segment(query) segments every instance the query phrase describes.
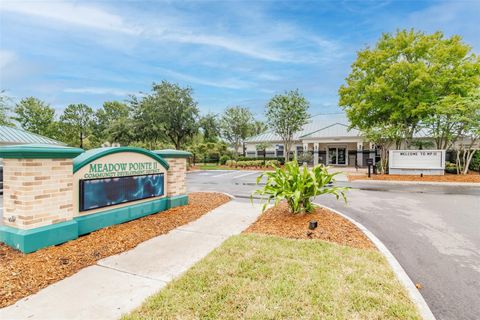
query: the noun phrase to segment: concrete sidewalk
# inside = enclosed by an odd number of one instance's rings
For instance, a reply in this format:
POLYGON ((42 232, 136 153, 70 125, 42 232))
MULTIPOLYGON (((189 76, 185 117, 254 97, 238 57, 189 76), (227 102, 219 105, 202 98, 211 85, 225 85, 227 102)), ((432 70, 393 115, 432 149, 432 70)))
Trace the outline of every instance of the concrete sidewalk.
POLYGON ((15 304, 0 310, 0 319, 115 319, 139 306, 146 298, 161 289, 170 281, 180 275, 218 246, 227 238, 239 233, 249 226, 261 213, 261 205, 232 200, 192 222, 168 233, 149 240, 126 252, 100 260, 96 265, 88 267, 73 275, 19 301, 15 304))

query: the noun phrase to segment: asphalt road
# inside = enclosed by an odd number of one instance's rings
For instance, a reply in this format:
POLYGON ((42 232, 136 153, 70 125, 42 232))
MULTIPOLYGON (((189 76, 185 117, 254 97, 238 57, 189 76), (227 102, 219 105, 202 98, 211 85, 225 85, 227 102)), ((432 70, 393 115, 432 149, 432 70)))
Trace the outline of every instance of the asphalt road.
MULTIPOLYGON (((389 249, 393 253, 412 280, 422 286, 421 292, 437 319, 480 319, 480 187, 472 186, 430 185, 372 182, 339 182, 338 185, 347 185, 353 187, 348 193, 348 205, 330 196, 323 196, 316 199, 317 202, 336 209, 355 219, 371 230, 389 249)), ((252 191, 256 189, 255 181, 258 172, 234 171, 199 171, 188 173, 187 184, 189 191, 220 191, 229 193, 247 201, 252 191)))

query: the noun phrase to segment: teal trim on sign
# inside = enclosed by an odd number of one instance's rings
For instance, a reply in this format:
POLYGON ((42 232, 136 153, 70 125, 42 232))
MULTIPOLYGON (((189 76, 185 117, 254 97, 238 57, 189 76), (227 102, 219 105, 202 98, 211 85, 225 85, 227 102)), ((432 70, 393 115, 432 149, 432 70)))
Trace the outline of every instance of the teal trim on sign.
POLYGON ((78 231, 79 235, 87 234, 96 230, 113 225, 122 223, 163 211, 169 208, 168 206, 169 202, 167 197, 150 201, 113 209, 93 214, 73 218, 78 224, 78 231))
POLYGON ((163 158, 188 158, 192 156, 192 153, 186 151, 170 149, 165 149, 161 150, 154 150, 153 152, 162 157, 163 158))
POLYGON ((58 146, 43 144, 26 144, 24 145, 15 145, 0 147, 0 158, 21 159, 53 159, 58 158, 74 158, 83 153, 85 151, 80 148, 75 148, 62 146, 58 146))
POLYGON ((142 148, 132 147, 108 147, 102 148, 92 149, 85 152, 77 157, 73 160, 73 174, 79 170, 86 165, 94 161, 95 160, 108 155, 117 153, 122 152, 132 152, 142 154, 150 157, 160 163, 164 168, 168 170, 169 166, 167 162, 160 156, 153 152, 142 148))
POLYGON ((27 230, 23 230, 6 226, 0 226, 0 241, 8 245, 25 253, 30 253, 49 246, 56 245, 75 239, 82 235, 110 226, 133 220, 149 215, 161 212, 170 208, 188 204, 188 195, 181 195, 173 197, 166 197, 113 209, 93 214, 77 217, 70 221, 59 223, 37 228, 27 230))
POLYGON ((186 205, 188 204, 188 196, 186 195, 181 195, 177 196, 171 197, 169 199, 169 205, 168 203, 169 208, 186 205))
POLYGON ((78 238, 78 227, 75 220, 69 221, 36 228, 27 230, 23 230, 7 226, 0 226, 0 242, 3 242, 8 245, 25 253, 30 253, 49 246, 56 245, 78 238))

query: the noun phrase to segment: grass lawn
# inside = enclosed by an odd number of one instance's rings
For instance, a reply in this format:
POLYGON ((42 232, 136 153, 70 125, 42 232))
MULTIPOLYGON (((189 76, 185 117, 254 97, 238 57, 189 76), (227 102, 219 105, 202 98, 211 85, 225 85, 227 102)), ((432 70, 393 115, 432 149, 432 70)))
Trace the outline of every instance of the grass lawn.
POLYGON ((383 256, 375 250, 358 249, 317 240, 298 240, 255 234, 244 234, 230 238, 221 246, 164 289, 150 298, 138 309, 129 315, 125 315, 122 319, 335 319, 421 319, 407 294, 392 272, 383 256))

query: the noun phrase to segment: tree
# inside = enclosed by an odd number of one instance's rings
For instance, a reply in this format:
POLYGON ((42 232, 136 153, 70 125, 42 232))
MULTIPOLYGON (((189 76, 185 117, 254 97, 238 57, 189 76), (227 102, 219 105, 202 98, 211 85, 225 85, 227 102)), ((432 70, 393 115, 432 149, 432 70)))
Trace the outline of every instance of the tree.
POLYGON ((271 144, 264 142, 260 143, 256 145, 257 154, 259 150, 260 151, 261 151, 263 155, 263 163, 265 166, 266 162, 266 149, 270 147, 271 145, 271 144))
POLYGON ((249 109, 244 107, 238 106, 234 106, 226 109, 223 114, 220 121, 220 126, 223 138, 231 144, 235 150, 235 155, 239 156, 238 155, 238 150, 247 137, 251 136, 253 123, 253 116, 249 109))
POLYGON ((128 145, 134 141, 135 141, 134 127, 130 118, 126 117, 117 119, 110 123, 105 132, 105 134, 112 143, 118 143, 122 145, 128 145))
POLYGON ((401 128, 394 126, 383 126, 385 127, 370 128, 365 131, 365 135, 371 142, 375 143, 376 147, 380 150, 380 173, 385 175, 388 164, 388 153, 391 148, 395 145, 399 145, 399 139, 401 128))
POLYGON ((253 124, 253 129, 252 134, 254 135, 258 135, 266 131, 268 127, 267 126, 263 121, 255 120, 253 124))
POLYGON ((268 103, 266 107, 266 114, 267 124, 283 141, 285 153, 285 160, 288 161, 293 138, 294 134, 302 129, 303 126, 307 123, 309 116, 308 111, 309 103, 301 93, 297 89, 283 94, 274 96, 268 103))
POLYGON ((359 52, 344 85, 339 89, 340 105, 346 113, 352 126, 364 132, 394 126, 399 138, 409 143, 415 132, 419 131, 428 122, 437 133, 439 148, 449 144, 450 129, 449 124, 443 125, 442 120, 448 122, 448 105, 440 102, 448 95, 462 97, 479 84, 480 60, 471 51, 471 47, 464 43, 458 35, 446 39, 442 33, 426 34, 412 30, 401 30, 393 34, 383 34, 374 48, 367 48, 359 52), (436 123, 440 124, 435 128, 436 123))
POLYGON ((131 128, 130 121, 128 121, 129 115, 129 108, 127 104, 116 101, 108 101, 103 103, 103 106, 96 111, 95 116, 96 121, 94 125, 93 131, 96 142, 97 145, 110 140, 111 143, 118 142, 122 144, 126 143, 126 141, 131 141, 134 135, 130 132, 131 128))
POLYGON ((467 174, 472 160, 475 154, 480 148, 480 89, 468 96, 464 98, 464 104, 466 107, 466 111, 463 115, 463 125, 461 133, 462 139, 459 144, 458 148, 456 161, 458 173, 467 174))
POLYGON ((55 121, 55 109, 44 102, 34 97, 28 97, 20 100, 20 102, 16 104, 14 109, 15 115, 13 119, 17 121, 23 129, 41 135, 52 137, 57 135, 54 131, 56 130, 55 121))
POLYGON ((78 146, 83 149, 84 143, 92 131, 93 124, 94 120, 94 113, 92 109, 88 106, 84 104, 70 104, 64 111, 60 118, 60 124, 64 133, 65 137, 65 141, 71 145, 78 146))
POLYGON ((12 124, 10 120, 8 115, 10 108, 9 109, 9 104, 10 98, 4 94, 5 90, 1 90, 0 93, 0 125, 2 125, 11 126, 12 124))
POLYGON ((216 115, 210 113, 206 115, 201 117, 199 123, 205 141, 208 142, 216 142, 218 139, 220 135, 220 130, 218 120, 216 115))
POLYGON ((177 84, 173 84, 163 80, 160 84, 153 84, 152 93, 145 95, 139 99, 134 97, 131 102, 137 129, 142 140, 152 142, 167 140, 174 145, 176 149, 180 149, 194 134, 198 132, 197 120, 199 112, 196 101, 192 99, 192 89, 188 87, 182 88, 177 84))

